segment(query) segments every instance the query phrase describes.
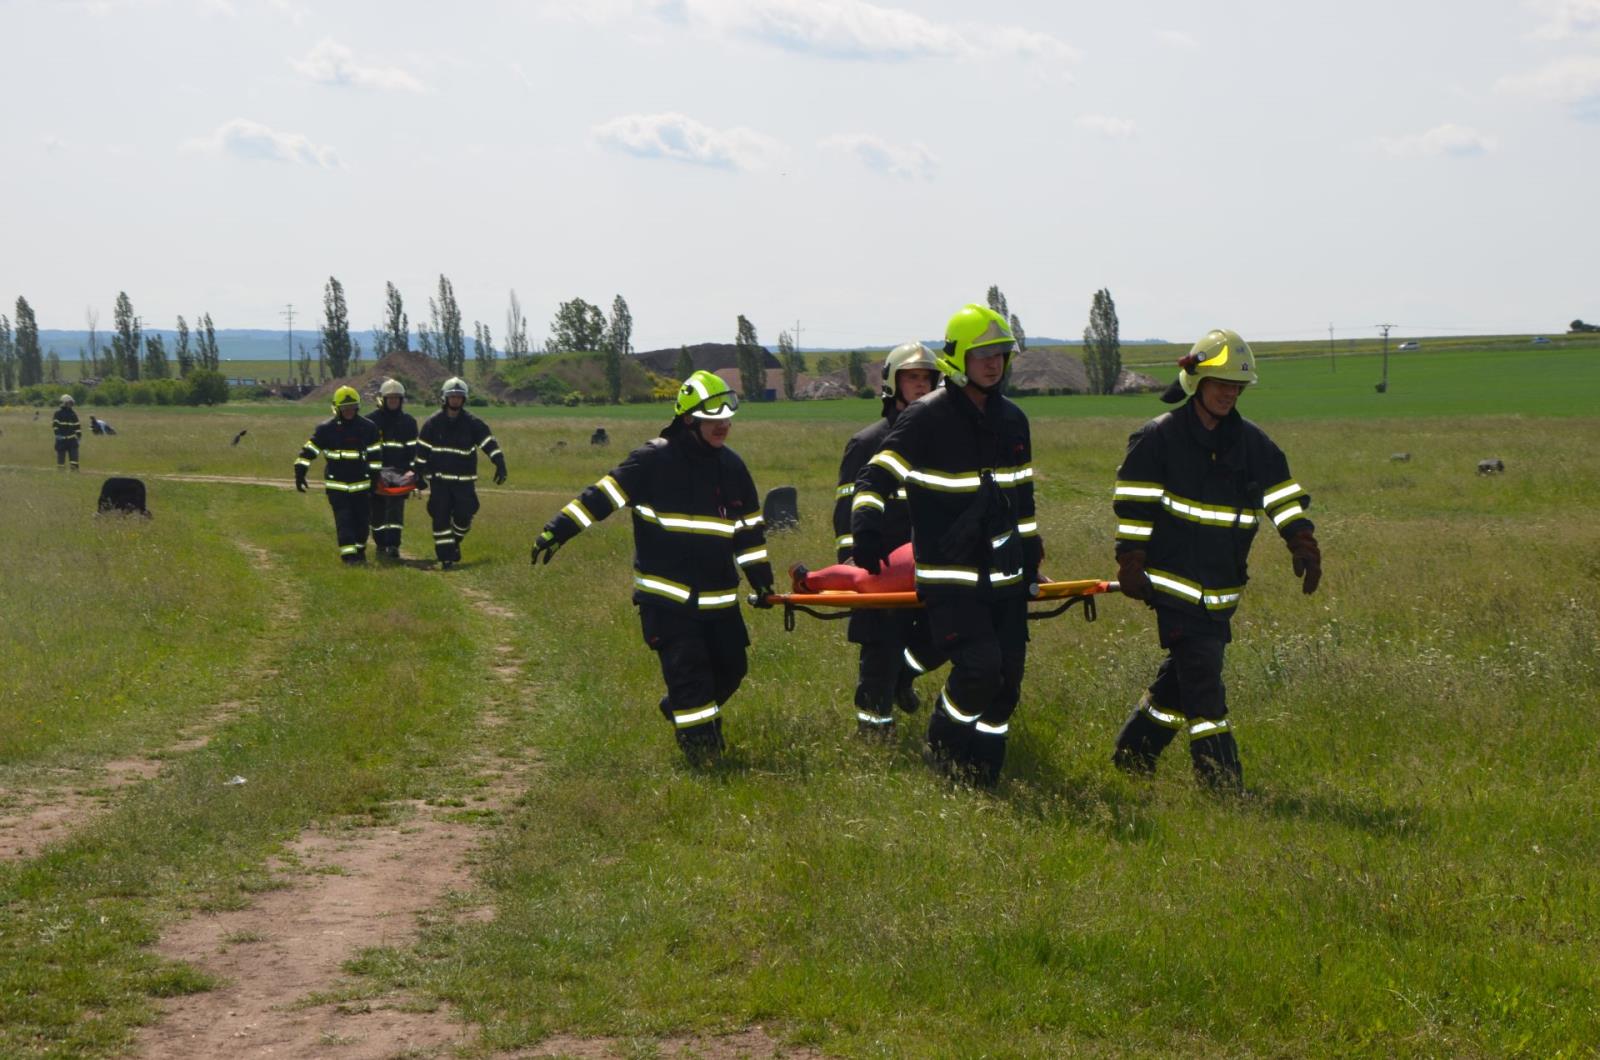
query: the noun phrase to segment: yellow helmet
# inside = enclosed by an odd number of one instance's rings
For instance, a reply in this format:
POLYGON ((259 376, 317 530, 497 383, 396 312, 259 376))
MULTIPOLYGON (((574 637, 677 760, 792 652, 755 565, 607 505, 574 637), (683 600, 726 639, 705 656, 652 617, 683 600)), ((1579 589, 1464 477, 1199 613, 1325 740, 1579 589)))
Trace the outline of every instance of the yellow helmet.
POLYGON ((691 415, 698 419, 732 419, 739 405, 738 396, 722 378, 707 370, 697 370, 684 381, 679 390, 674 407, 674 416, 691 415))
POLYGON ((968 304, 951 317, 946 328, 943 352, 936 360, 939 369, 958 386, 964 386, 969 382, 966 371, 967 355, 971 350, 1004 344, 1007 348, 1005 352, 1007 367, 1015 351, 1014 337, 1006 317, 985 306, 968 304))
POLYGON ((1179 361, 1180 371, 1178 379, 1184 394, 1191 396, 1198 390, 1200 379, 1209 378, 1248 386, 1258 381, 1255 369, 1255 358, 1248 344, 1237 332, 1226 329, 1213 329, 1196 342, 1189 353, 1179 361))
POLYGON ((927 370, 939 374, 940 368, 932 351, 919 342, 914 341, 899 345, 889 352, 884 363, 881 397, 898 398, 898 373, 903 370, 927 370))
POLYGON ((360 406, 360 395, 356 389, 346 384, 336 389, 332 399, 332 408, 335 415, 337 415, 341 407, 347 405, 360 406))

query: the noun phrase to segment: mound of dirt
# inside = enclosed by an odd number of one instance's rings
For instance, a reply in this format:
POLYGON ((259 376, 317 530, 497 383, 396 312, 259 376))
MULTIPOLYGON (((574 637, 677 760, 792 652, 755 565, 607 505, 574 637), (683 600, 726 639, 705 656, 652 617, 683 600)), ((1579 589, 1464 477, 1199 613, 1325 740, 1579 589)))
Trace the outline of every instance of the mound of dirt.
POLYGON ((451 374, 439 361, 415 351, 396 351, 387 354, 369 368, 357 373, 322 384, 305 396, 305 400, 325 403, 340 386, 353 386, 363 395, 364 403, 376 404, 377 389, 385 379, 398 376, 408 383, 407 402, 426 402, 437 399, 439 388, 451 374))

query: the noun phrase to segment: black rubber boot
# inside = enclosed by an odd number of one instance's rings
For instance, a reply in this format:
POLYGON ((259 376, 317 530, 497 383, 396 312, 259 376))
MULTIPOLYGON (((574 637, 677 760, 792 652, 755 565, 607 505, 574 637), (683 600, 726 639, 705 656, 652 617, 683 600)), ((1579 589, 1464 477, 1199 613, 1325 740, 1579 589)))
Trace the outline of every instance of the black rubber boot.
POLYGON ((1178 728, 1158 722, 1147 710, 1148 695, 1128 718, 1118 736, 1112 762, 1119 768, 1129 773, 1147 775, 1154 772, 1160 755, 1177 735, 1178 728))
POLYGON ((705 723, 676 730, 676 739, 691 765, 697 768, 703 768, 716 762, 725 748, 721 732, 721 718, 717 717, 705 723))
POLYGON ((1242 767, 1235 738, 1230 730, 1191 739, 1190 752, 1196 777, 1204 785, 1214 791, 1225 794, 1241 794, 1243 790, 1242 767))
POLYGON ((949 717, 944 710, 935 708, 930 714, 925 759, 931 767, 946 774, 958 777, 964 776, 969 766, 973 731, 972 726, 958 723, 949 717))
POLYGON ((893 696, 895 705, 898 709, 907 714, 915 714, 920 708, 921 702, 914 686, 914 675, 907 666, 901 673, 893 696))
POLYGON ((970 743, 970 761, 968 774, 972 782, 979 787, 992 788, 997 785, 1006 754, 1007 736, 975 732, 970 743))

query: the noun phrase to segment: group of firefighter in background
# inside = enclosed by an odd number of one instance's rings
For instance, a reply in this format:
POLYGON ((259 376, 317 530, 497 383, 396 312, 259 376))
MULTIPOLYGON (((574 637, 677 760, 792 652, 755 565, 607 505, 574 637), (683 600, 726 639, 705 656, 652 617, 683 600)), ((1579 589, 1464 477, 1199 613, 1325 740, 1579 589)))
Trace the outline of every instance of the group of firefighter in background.
POLYGON ((462 561, 461 544, 480 505, 476 490, 478 450, 492 460, 496 485, 507 481, 506 457, 485 422, 467 410, 468 385, 455 376, 441 384, 440 409, 418 427, 416 419, 404 410, 405 388, 397 379, 386 380, 378 390, 379 407, 367 416, 360 415, 360 393, 351 386, 340 386, 332 396, 333 417, 316 426, 294 463, 296 489, 305 493, 310 463, 319 456, 324 460, 324 488, 331 507, 341 559, 348 564, 365 564, 369 534, 379 557, 398 561, 407 493, 429 490, 427 509, 431 518, 435 558, 445 570, 462 561))
MULTIPOLYGON (((1036 512, 1029 419, 1000 389, 1017 347, 1006 317, 984 306, 966 305, 949 320, 939 353, 915 341, 894 348, 883 365, 882 416, 846 443, 834 500, 836 564, 820 569, 788 568, 793 593, 916 591, 918 609, 855 611, 848 638, 860 648, 854 706, 860 731, 886 736, 895 732, 895 715, 920 709, 913 679, 948 662, 950 671, 929 714, 925 752, 935 769, 987 788, 999 780, 1027 663, 1029 598, 1041 581, 1045 553, 1036 512)), ((1304 491, 1277 445, 1235 409, 1241 391, 1258 379, 1253 351, 1235 331, 1213 329, 1192 346, 1162 401, 1179 406, 1134 431, 1115 482, 1117 589, 1152 609, 1164 660, 1118 736, 1113 761, 1127 772, 1149 774, 1178 732, 1187 731, 1194 772, 1203 784, 1218 791, 1242 791, 1242 769, 1226 701, 1222 664, 1256 531, 1268 521, 1284 541, 1305 594, 1321 581, 1321 559, 1304 491)), ((747 674, 748 634, 739 606, 741 576, 750 583, 757 608, 772 608, 777 595, 757 488, 742 459, 726 444, 739 397, 719 375, 697 370, 679 388, 671 422, 547 521, 532 546, 532 562, 547 564, 568 540, 622 508, 632 509, 633 591, 645 642, 658 656, 666 688, 659 705, 691 763, 713 762, 724 750, 723 711, 747 674)), ((395 536, 379 553, 394 556, 401 516, 390 498, 358 495, 409 470, 435 489, 429 507, 441 566, 456 561, 474 510, 475 451, 482 447, 503 482, 506 463, 487 428, 463 408, 467 386, 454 378, 443 386, 443 407, 417 432, 393 380, 382 387, 383 410, 370 422, 357 416, 358 394, 347 387, 335 394, 336 417, 317 428, 295 467, 301 489, 310 458, 322 455, 345 559, 360 563, 368 519, 395 536)))

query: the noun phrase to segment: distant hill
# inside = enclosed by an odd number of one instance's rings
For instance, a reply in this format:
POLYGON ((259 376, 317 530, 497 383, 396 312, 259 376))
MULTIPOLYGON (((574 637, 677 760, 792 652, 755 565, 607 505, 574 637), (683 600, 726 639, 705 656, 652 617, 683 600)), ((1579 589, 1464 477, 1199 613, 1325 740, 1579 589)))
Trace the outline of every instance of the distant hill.
MULTIPOLYGON (((695 370, 718 371, 737 368, 737 346, 729 343, 703 343, 687 346, 695 370)), ((657 374, 675 378, 677 361, 682 347, 672 347, 633 354, 635 359, 657 374)), ((763 347, 763 368, 782 368, 776 357, 763 347)))

